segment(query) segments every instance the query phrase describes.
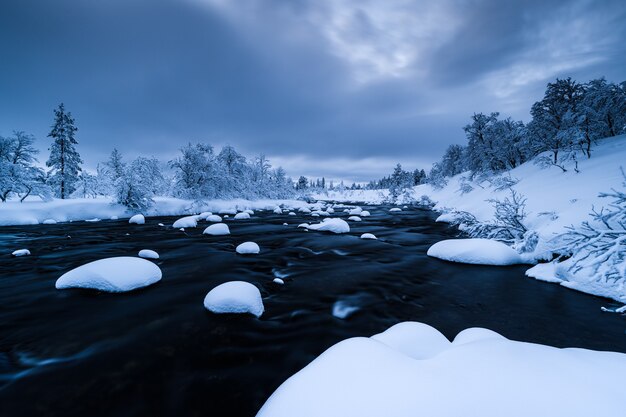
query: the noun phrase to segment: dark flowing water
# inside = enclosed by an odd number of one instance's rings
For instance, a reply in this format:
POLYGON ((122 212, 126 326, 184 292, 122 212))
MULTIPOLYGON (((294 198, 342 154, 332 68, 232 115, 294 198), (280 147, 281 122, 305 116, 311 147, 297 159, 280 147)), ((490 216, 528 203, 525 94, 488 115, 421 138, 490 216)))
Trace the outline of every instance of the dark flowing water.
POLYGON ((428 322, 452 339, 461 329, 477 326, 492 329, 512 339, 562 346, 626 352, 626 317, 599 311, 612 302, 524 277, 525 266, 495 267, 454 264, 426 257, 426 251, 432 243, 458 235, 454 229, 434 222, 433 212, 414 208, 392 216, 386 207, 369 207, 373 215, 360 223, 350 223, 352 230, 349 235, 335 235, 297 229, 296 225, 312 218, 258 213, 250 220, 230 221, 231 235, 219 237, 201 235, 205 225, 185 232, 156 225, 160 222, 170 226, 175 218, 150 218, 145 225, 128 225, 127 220, 0 228, 0 414, 4 416, 254 416, 266 399, 282 382, 336 342, 352 336, 370 336, 404 320, 428 322), (55 281, 62 273, 90 261, 113 256, 133 255, 143 248, 159 251, 163 280, 151 287, 125 294, 109 294, 83 290, 55 290, 55 281), (203 298, 215 285, 232 280, 246 280, 260 287, 267 312, 259 319, 243 315, 213 315, 203 308, 203 298), (261 255, 245 257, 235 254, 234 246, 250 239, 260 244, 261 255), (340 306, 360 308, 343 320, 333 316, 332 309, 338 301, 340 306), (11 258, 11 250, 29 247, 32 257, 11 258), (379 241, 359 240, 364 231, 378 235, 379 241), (286 281, 283 287, 271 281, 277 275, 286 281))

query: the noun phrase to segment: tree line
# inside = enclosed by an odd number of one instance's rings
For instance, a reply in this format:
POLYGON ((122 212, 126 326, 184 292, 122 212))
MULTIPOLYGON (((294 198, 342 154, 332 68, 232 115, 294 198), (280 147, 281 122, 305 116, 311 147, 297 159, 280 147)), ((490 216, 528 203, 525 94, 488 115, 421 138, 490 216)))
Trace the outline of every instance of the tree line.
POLYGON ((153 196, 171 196, 196 200, 223 198, 285 198, 295 195, 294 183, 280 166, 274 169, 264 154, 249 160, 228 144, 217 153, 211 145, 200 143, 188 144, 180 149, 180 155, 165 164, 153 157, 138 157, 131 161, 126 161, 117 149, 113 150, 108 160, 98 164, 95 175, 88 172, 82 168, 83 162, 77 148, 76 133, 78 129, 71 114, 62 103, 54 111, 54 122, 48 135, 52 140, 49 157, 46 162, 47 171, 37 165, 39 151, 34 147, 35 137, 22 131, 14 131, 10 137, 0 137, 0 201, 5 202, 11 198, 19 198, 22 202, 29 196, 38 196, 45 200, 55 197, 62 199, 82 197, 113 196, 116 202, 135 210, 145 210, 153 204, 153 196))

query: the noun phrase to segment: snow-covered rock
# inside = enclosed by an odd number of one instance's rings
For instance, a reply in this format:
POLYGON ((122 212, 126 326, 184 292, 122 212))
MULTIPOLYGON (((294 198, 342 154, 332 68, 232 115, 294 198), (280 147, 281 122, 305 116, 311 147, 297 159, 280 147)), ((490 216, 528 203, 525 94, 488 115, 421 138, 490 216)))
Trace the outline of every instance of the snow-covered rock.
POLYGON ((394 207, 396 208, 392 208, 388 211, 392 213, 400 212, 403 210, 400 208, 394 207))
POLYGON ((221 216, 212 214, 206 217, 206 221, 214 223, 217 223, 222 222, 222 218, 221 216))
POLYGON ((112 292, 122 292, 129 291, 147 286, 159 281, 162 277, 162 273, 159 267, 153 263, 144 259, 133 257, 113 257, 99 260, 85 264, 70 271, 62 275, 56 282, 56 289, 79 288, 97 289, 101 291, 112 292))
POLYGON ((274 277, 273 282, 280 285, 284 285, 284 280, 283 280, 279 278, 275 278, 274 277))
POLYGON ((53 219, 47 219, 43 221, 42 224, 49 225, 53 224, 57 224, 57 221, 53 219))
POLYGON ((31 255, 31 252, 27 249, 20 249, 12 252, 12 256, 17 257, 26 256, 31 255))
POLYGON ((448 261, 471 264, 496 265, 510 265, 524 263, 522 259, 518 253, 510 247, 500 242, 487 239, 454 239, 441 241, 428 248, 427 255, 448 261))
POLYGON ((264 308, 260 292, 256 286, 247 282, 239 281, 231 281, 217 286, 210 291, 206 296, 204 300, 204 305, 206 309, 214 313, 249 313, 259 317, 263 314, 264 308))
POLYGON ((113 215, 108 219, 113 220, 118 220, 119 217, 117 215, 113 215))
POLYGON ((297 215, 296 214, 295 212, 289 212, 288 215, 293 216, 297 215))
POLYGON ((261 251, 259 245, 254 242, 250 242, 246 242, 239 244, 236 248, 236 252, 240 254, 257 254, 261 251))
POLYGON ((351 215, 357 216, 361 214, 362 212, 363 211, 361 207, 357 207, 351 210, 348 210, 348 214, 351 215))
POLYGON ((85 222, 99 222, 102 220, 99 218, 93 218, 89 219, 86 219, 85 222))
POLYGON ((143 249, 138 252, 138 256, 142 258, 149 259, 159 259, 159 255, 156 251, 147 249, 143 249))
POLYGON ((247 209, 242 212, 249 214, 250 216, 254 215, 254 211, 250 209, 247 209))
POLYGON ((333 346, 279 387, 260 410, 256 417, 318 417, 322 416, 397 417, 429 416, 434 417, 469 416, 493 417, 565 416, 569 417, 614 416, 625 414, 622 377, 626 371, 626 354, 580 349, 560 349, 539 344, 511 341, 494 332, 484 329, 469 329, 462 332, 451 343, 436 329, 421 323, 401 323, 371 338, 357 337, 343 341, 333 346))
POLYGON ((145 219, 144 215, 140 214, 136 214, 129 219, 129 224, 145 224, 145 219))
POLYGON ((246 212, 240 212, 242 213, 237 213, 234 217, 235 220, 241 220, 250 219, 250 214, 246 212))
POLYGON ((229 226, 224 223, 217 223, 207 227, 203 232, 203 234, 214 235, 214 236, 223 235, 229 235, 230 233, 229 226))
POLYGON ((197 225, 198 217, 196 216, 187 216, 179 219, 174 222, 172 226, 174 228, 195 228, 197 225))
POLYGON ((455 212, 446 212, 448 213, 444 213, 437 217, 436 222, 449 223, 454 223, 458 218, 459 214, 455 212))
POLYGON ((341 219, 337 218, 325 218, 322 223, 308 225, 308 229, 320 231, 327 231, 332 232, 337 234, 346 233, 350 232, 350 228, 347 222, 341 219))
POLYGON ((310 225, 307 223, 302 223, 297 226, 299 228, 308 228, 310 225))
POLYGON ((311 210, 307 207, 302 207, 297 210, 301 213, 308 214, 312 213, 311 212, 311 210))
POLYGON ((207 211, 200 213, 197 217, 200 219, 206 220, 207 217, 212 215, 213 213, 209 211, 207 211))
POLYGON ((367 217, 371 215, 372 214, 368 211, 364 210, 360 213, 360 217, 367 217))
POLYGON ((348 219, 348 220, 353 221, 359 222, 363 220, 358 216, 350 216, 348 219))
POLYGON ((377 238, 374 234, 370 233, 364 233, 359 237, 362 239, 367 239, 376 240, 377 238))
POLYGON ((276 214, 282 214, 282 211, 280 207, 276 207, 273 209, 273 213, 276 214))

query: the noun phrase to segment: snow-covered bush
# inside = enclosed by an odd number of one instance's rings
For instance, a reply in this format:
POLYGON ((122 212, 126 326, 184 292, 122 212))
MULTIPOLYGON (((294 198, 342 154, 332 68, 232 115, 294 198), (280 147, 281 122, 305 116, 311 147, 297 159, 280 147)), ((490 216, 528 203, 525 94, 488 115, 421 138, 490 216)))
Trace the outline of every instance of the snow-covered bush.
MULTIPOLYGON (((570 272, 577 274, 582 272, 586 275, 593 277, 597 280, 612 281, 626 281, 626 192, 613 189, 611 192, 601 193, 600 197, 611 199, 611 203, 599 210, 593 209, 590 215, 592 219, 584 222, 578 227, 569 227, 569 231, 560 237, 563 244, 562 253, 567 254, 572 254, 570 272)), ((626 189, 626 175, 622 169, 624 179, 623 185, 626 189)))
POLYGON ((137 157, 128 167, 124 167, 122 175, 115 181, 114 185, 116 201, 121 204, 127 207, 132 211, 137 212, 145 211, 151 207, 154 202, 152 198, 155 193, 154 184, 162 180, 162 176, 156 164, 156 160, 142 157, 137 157))

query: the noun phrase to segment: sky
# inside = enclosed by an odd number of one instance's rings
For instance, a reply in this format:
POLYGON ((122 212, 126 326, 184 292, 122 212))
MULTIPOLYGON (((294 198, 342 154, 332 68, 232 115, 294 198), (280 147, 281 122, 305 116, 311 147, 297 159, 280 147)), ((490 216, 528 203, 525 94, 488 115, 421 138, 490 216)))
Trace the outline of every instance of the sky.
POLYGON ((626 81, 626 1, 380 0, 1 0, 0 5, 0 136, 19 129, 35 135, 45 161, 54 108, 62 101, 77 120, 79 148, 87 167, 92 169, 116 147, 128 158, 143 155, 170 161, 187 142, 206 142, 218 149, 228 143, 249 157, 264 153, 275 166, 282 165, 290 175, 362 182, 388 175, 398 161, 406 169, 429 168, 451 143, 464 143, 463 127, 474 112, 497 112, 527 122, 531 103, 541 99, 546 83, 568 75, 581 82, 603 76, 615 82, 626 81))

